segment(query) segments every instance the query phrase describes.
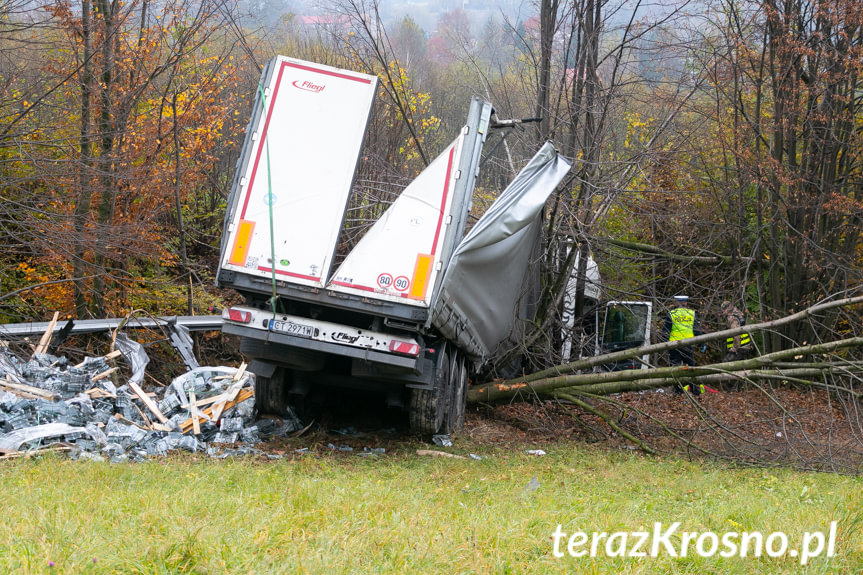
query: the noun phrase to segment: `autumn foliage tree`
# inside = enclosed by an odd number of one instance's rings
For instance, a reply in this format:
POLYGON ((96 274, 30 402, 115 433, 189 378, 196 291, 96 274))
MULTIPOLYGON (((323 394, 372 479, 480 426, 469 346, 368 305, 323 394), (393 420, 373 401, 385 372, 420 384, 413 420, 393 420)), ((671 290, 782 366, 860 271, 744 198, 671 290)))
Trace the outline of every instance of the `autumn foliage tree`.
MULTIPOLYGON (((37 34, 53 47, 37 64, 42 84, 53 87, 25 106, 18 118, 19 129, 4 142, 7 154, 14 148, 30 189, 20 195, 33 204, 18 214, 30 244, 20 255, 19 272, 49 285, 52 295, 51 307, 83 317, 122 313, 138 288, 160 277, 172 279, 179 260, 188 268, 182 215, 186 204, 196 195, 207 193, 209 173, 226 147, 238 142, 243 124, 236 119, 242 63, 223 36, 224 15, 216 4, 203 2, 152 3, 147 0, 126 3, 84 0, 50 2, 36 8, 54 25, 49 29, 21 31, 25 35, 37 34)), ((45 295, 43 290, 22 294, 38 298, 45 295)))
MULTIPOLYGON (((796 0, 789 2, 762 1, 754 2, 721 2, 715 7, 727 15, 713 38, 722 40, 707 66, 718 102, 716 122, 730 127, 724 146, 729 150, 728 167, 733 176, 728 213, 734 223, 727 239, 739 256, 752 256, 756 264, 742 281, 755 284, 752 306, 765 318, 797 310, 860 285, 860 234, 863 176, 861 128, 863 120, 860 95, 863 84, 863 6, 853 1, 796 0)), ((796 326, 773 333, 764 343, 769 350, 825 336, 825 329, 832 329, 836 316, 830 316, 820 325, 796 326)))

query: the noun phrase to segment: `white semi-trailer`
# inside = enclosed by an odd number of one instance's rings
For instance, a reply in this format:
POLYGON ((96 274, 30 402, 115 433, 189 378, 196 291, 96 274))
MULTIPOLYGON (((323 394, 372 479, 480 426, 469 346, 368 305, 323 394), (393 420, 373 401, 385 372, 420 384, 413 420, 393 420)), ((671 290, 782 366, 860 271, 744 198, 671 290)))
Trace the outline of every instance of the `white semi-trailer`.
POLYGON ((337 266, 333 265, 377 84, 377 77, 278 56, 266 64, 228 202, 217 281, 240 292, 247 302, 223 311, 224 332, 240 336, 241 351, 253 359, 249 367, 256 375, 256 402, 263 411, 279 411, 293 394, 302 395, 318 384, 343 385, 384 392, 390 404, 406 408, 412 428, 421 433, 457 432, 463 423, 468 373, 488 362, 517 326, 519 299, 537 238, 542 207, 571 166, 547 143, 464 236, 484 142, 491 128, 512 123, 495 122, 492 104, 474 98, 465 125, 443 151, 397 198, 337 266))

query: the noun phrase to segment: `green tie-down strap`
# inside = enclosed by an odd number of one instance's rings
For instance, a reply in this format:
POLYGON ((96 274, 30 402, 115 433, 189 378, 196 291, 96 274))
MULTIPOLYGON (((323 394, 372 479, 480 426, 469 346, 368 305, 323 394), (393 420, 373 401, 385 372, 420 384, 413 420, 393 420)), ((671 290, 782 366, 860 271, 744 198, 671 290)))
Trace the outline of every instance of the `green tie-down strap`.
MULTIPOLYGON (((275 254, 274 225, 272 193, 271 175, 268 139, 264 133, 264 140, 263 144, 265 147, 267 163, 267 171, 268 199, 267 203, 268 207, 271 256, 271 277, 272 295, 270 302, 274 319, 277 312, 276 305, 277 300, 276 285, 276 272, 275 267, 276 258, 275 254)), ((264 112, 265 115, 267 108, 266 101, 266 97, 262 86, 259 82, 258 87, 264 112)))

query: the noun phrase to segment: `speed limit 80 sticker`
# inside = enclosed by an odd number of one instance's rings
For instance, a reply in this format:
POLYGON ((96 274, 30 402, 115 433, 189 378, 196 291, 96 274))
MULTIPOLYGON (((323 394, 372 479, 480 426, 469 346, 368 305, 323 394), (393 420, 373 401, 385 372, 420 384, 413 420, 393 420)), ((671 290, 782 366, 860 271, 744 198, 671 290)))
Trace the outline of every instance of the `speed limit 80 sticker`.
POLYGON ((384 289, 387 289, 391 287, 393 283, 393 278, 391 274, 386 273, 382 273, 377 277, 377 282, 378 286, 384 289))

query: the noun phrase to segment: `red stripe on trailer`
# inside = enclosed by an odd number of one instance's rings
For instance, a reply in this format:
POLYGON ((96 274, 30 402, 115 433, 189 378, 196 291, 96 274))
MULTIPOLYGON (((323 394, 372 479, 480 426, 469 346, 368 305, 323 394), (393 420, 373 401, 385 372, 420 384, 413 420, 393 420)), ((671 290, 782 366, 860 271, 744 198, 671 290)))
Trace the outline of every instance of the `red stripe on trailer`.
POLYGON ((367 84, 371 84, 371 80, 367 78, 361 78, 352 76, 337 72, 312 67, 284 61, 283 66, 289 66, 306 71, 309 71, 335 77, 359 82, 367 84))
POLYGON ((274 103, 279 89, 283 73, 286 66, 349 80, 370 84, 372 80, 365 78, 360 78, 312 67, 295 64, 288 62, 283 62, 280 68, 271 99, 266 121, 259 140, 258 148, 252 172, 248 186, 246 188, 246 195, 240 217, 240 219, 244 219, 260 159, 264 145, 268 128, 274 107, 274 103))
POLYGON ((436 248, 445 213, 445 208, 447 197, 455 148, 455 144, 451 149, 449 154, 447 170, 444 186, 440 211, 440 215, 434 238, 430 254, 435 256, 436 248))
POLYGON ((332 281, 331 284, 365 291, 369 291, 374 292, 376 288, 361 285, 344 282, 336 281, 332 281))
POLYGON ((246 188, 246 195, 240 217, 240 219, 244 219, 254 182, 262 152, 265 148, 264 144, 268 128, 274 108, 274 104, 280 85, 284 69, 284 65, 280 67, 275 86, 270 101, 266 120, 261 134, 258 140, 258 148, 249 182, 246 188))
MULTIPOLYGON (((276 274, 289 276, 307 280, 320 282, 321 278, 313 276, 306 275, 280 270, 275 270, 276 274)), ((265 267, 260 265, 257 269, 260 271, 271 273, 273 271, 272 268, 265 267)))

